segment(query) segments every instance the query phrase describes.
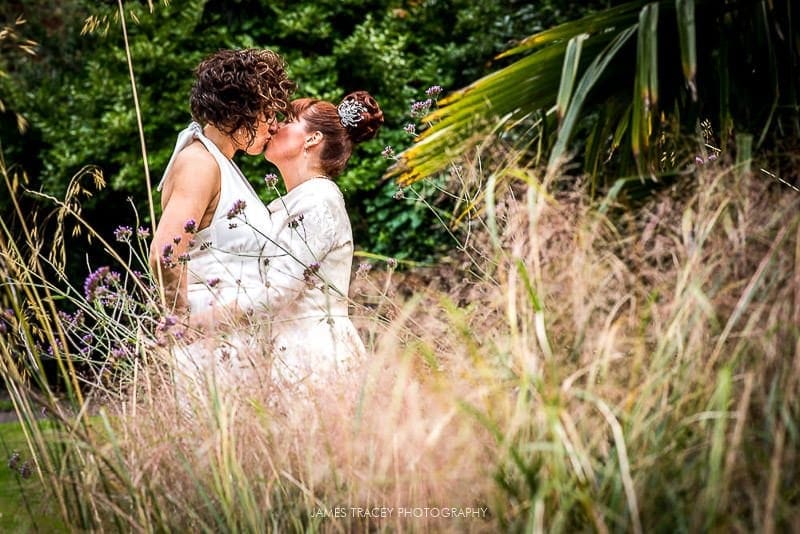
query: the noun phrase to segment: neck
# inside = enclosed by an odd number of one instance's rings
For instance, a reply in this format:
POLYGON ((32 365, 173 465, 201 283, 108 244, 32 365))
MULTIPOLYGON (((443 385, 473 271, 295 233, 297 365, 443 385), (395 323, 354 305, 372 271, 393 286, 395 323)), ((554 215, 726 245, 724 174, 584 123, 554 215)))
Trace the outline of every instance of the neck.
POLYGON ((279 169, 281 173, 287 192, 310 179, 317 177, 328 178, 321 169, 317 167, 307 165, 303 165, 293 169, 279 169))
POLYGON ((225 134, 215 126, 211 124, 207 124, 203 129, 204 135, 213 142, 226 158, 232 159, 237 149, 232 138, 230 136, 225 134))

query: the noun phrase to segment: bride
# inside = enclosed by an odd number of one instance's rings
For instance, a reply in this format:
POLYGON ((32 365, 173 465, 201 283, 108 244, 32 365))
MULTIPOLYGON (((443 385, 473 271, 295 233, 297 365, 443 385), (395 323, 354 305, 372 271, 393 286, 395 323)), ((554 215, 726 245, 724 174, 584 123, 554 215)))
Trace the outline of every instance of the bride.
POLYGON ((326 101, 304 98, 292 102, 293 118, 280 124, 265 151, 265 158, 278 167, 288 193, 267 205, 272 215, 272 230, 267 246, 267 289, 265 305, 269 319, 274 372, 277 377, 294 383, 348 370, 364 353, 364 347, 348 315, 348 294, 354 250, 351 226, 342 194, 335 181, 345 168, 355 144, 373 138, 383 122, 383 113, 374 98, 368 92, 358 91, 346 96, 338 106, 326 101))

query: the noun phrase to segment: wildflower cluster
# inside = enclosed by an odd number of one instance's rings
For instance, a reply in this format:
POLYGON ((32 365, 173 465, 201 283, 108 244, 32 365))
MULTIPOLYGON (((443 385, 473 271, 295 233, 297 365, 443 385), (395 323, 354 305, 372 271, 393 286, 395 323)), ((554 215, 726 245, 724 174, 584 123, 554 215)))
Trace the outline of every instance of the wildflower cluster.
POLYGON ((395 154, 395 152, 392 146, 387 145, 381 153, 384 158, 389 159, 396 159, 395 154))
POLYGON ((9 469, 17 472, 21 477, 25 479, 29 478, 32 474, 32 470, 30 464, 27 460, 25 461, 21 461, 21 457, 18 451, 13 451, 9 459, 7 464, 9 469))
POLYGON ((185 222, 184 227, 184 232, 191 234, 193 234, 197 232, 197 224, 195 220, 190 218, 185 222))
POLYGON ((298 228, 304 219, 304 215, 303 214, 299 214, 291 219, 288 223, 289 228, 295 229, 298 228))
POLYGON ((174 252, 174 248, 173 244, 167 243, 162 247, 161 258, 161 263, 164 267, 169 269, 175 267, 177 263, 173 256, 174 252))
POLYGON ((240 199, 235 201, 231 208, 227 211, 227 219, 232 219, 239 215, 243 214, 246 207, 246 202, 240 199))
POLYGON ((267 187, 273 188, 277 186, 278 182, 278 177, 276 174, 272 173, 267 173, 264 177, 265 185, 266 183, 267 187))
MULTIPOLYGON (((134 233, 133 228, 127 225, 120 225, 113 232, 115 240, 124 243, 131 243, 134 233)), ((143 241, 150 237, 150 229, 143 227, 139 227, 136 231, 136 236, 143 241)))
POLYGON ((133 233, 133 229, 129 226, 119 226, 114 230, 114 234, 115 238, 118 242, 130 243, 133 233))
POLYGON ((706 158, 704 158, 700 156, 699 155, 695 157, 695 163, 698 165, 703 165, 707 163, 711 163, 717 159, 717 155, 713 153, 706 158))
POLYGON ((305 268, 303 273, 303 277, 307 285, 312 286, 314 285, 315 276, 316 276, 320 268, 320 263, 314 262, 305 268))
POLYGON ((372 268, 371 264, 367 262, 363 262, 358 265, 356 272, 356 276, 360 278, 364 278, 368 275, 372 268))
POLYGON ((410 109, 410 113, 411 117, 418 117, 426 115, 429 111, 434 102, 430 98, 423 101, 417 101, 412 104, 410 109))
POLYGON ((100 302, 102 304, 113 302, 117 296, 117 292, 120 282, 120 273, 111 270, 108 266, 102 266, 91 273, 84 281, 84 295, 88 303, 100 302))
MULTIPOLYGON (((410 118, 417 119, 426 116, 437 103, 439 95, 443 93, 443 88, 438 85, 433 85, 425 91, 426 98, 412 103, 410 107, 410 118)), ((404 132, 415 137, 419 136, 416 122, 409 122, 403 128, 404 132)), ((386 146, 382 152, 382 156, 386 159, 398 159, 395 150, 392 146, 386 146)))

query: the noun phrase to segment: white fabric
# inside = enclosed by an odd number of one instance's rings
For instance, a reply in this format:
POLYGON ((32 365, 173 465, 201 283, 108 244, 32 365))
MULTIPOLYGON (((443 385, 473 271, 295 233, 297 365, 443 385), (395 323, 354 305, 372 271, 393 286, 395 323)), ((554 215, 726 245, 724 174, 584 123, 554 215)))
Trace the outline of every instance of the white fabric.
MULTIPOLYGON (((187 263, 187 294, 190 313, 201 313, 213 306, 220 310, 219 315, 225 317, 224 310, 229 306, 246 312, 255 310, 264 299, 266 280, 260 260, 263 256, 266 240, 264 236, 272 227, 269 211, 236 165, 222 153, 216 145, 204 135, 200 125, 193 121, 178 137, 175 148, 158 189, 162 190, 166 178, 179 152, 198 139, 215 159, 220 171, 220 192, 217 206, 209 226, 197 232, 188 250, 190 259, 187 263), (237 201, 243 201, 246 207, 230 219, 228 213, 237 201)), ((176 385, 179 398, 186 408, 194 401, 203 400, 209 381, 227 390, 260 379, 268 365, 258 332, 257 323, 241 324, 241 331, 200 340, 187 345, 179 343, 174 346, 172 352, 176 367, 176 385)))
MULTIPOLYGON (((165 177, 178 153, 195 139, 201 140, 220 166, 221 181, 219 202, 210 225, 196 234, 195 243, 190 249, 188 292, 191 314, 236 303, 240 310, 251 312, 224 340, 203 340, 184 346, 176 346, 173 352, 180 374, 194 382, 212 379, 219 384, 244 385, 263 378, 265 367, 269 372, 270 360, 267 353, 272 348, 271 376, 282 384, 299 384, 349 370, 366 352, 348 313, 348 294, 353 254, 352 231, 342 195, 335 183, 325 178, 307 180, 265 207, 240 171, 203 133, 199 124, 193 123, 178 136, 174 152, 165 172, 165 177), (240 199, 247 205, 241 214, 229 219, 228 211, 240 199)), ((182 398, 189 394, 185 380, 178 380, 182 398)))
POLYGON ((265 268, 268 281, 265 308, 270 318, 274 357, 273 368, 281 377, 294 382, 326 376, 332 371, 347 372, 366 352, 354 326, 348 317, 348 296, 353 254, 352 230, 341 192, 333 181, 325 178, 311 178, 269 204, 268 209, 272 214, 273 232, 266 248, 269 263, 265 268))
MULTIPOLYGON (((259 261, 266 242, 264 235, 271 231, 272 224, 269 212, 250 184, 235 164, 223 155, 216 145, 203 134, 201 126, 193 121, 190 126, 179 134, 175 149, 164 173, 166 177, 178 153, 196 139, 202 142, 219 165, 221 178, 219 200, 211 224, 195 234, 194 245, 189 248, 187 291, 190 312, 197 313, 207 310, 209 306, 237 304, 241 310, 252 310, 262 301, 266 279, 259 261), (236 201, 244 201, 246 206, 241 214, 229 219, 227 214, 236 201)), ((158 190, 164 186, 163 178, 158 190)))

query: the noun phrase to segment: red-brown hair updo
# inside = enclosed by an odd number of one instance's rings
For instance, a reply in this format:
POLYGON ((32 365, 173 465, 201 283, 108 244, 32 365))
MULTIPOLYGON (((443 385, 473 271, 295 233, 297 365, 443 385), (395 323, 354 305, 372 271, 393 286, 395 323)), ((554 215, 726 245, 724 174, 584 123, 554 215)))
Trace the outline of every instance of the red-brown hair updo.
POLYGON ((324 173, 331 178, 338 176, 344 169, 351 154, 354 145, 375 137, 384 120, 382 111, 376 100, 367 91, 356 91, 345 96, 341 105, 347 102, 356 104, 357 116, 353 125, 344 126, 337 106, 327 101, 309 98, 298 99, 292 102, 294 115, 305 121, 311 131, 319 131, 324 135, 320 155, 320 164, 324 173))

